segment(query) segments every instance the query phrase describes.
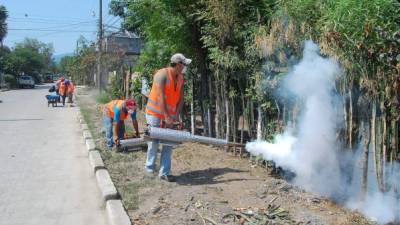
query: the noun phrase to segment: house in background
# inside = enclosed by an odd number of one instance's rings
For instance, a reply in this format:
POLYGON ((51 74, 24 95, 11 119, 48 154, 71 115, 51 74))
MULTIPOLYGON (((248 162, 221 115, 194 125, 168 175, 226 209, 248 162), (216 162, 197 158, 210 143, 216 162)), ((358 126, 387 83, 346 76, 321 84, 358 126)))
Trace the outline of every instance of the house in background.
MULTIPOLYGON (((122 60, 122 68, 124 76, 123 79, 124 80, 123 89, 125 94, 125 98, 129 96, 130 82, 134 77, 133 69, 135 66, 140 54, 141 50, 143 47, 143 42, 141 38, 137 35, 133 33, 125 31, 126 32, 119 32, 110 34, 105 36, 103 40, 103 51, 107 54, 118 55, 122 60)), ((105 71, 102 81, 103 84, 110 84, 110 81, 113 76, 117 76, 118 72, 116 71, 105 71)))

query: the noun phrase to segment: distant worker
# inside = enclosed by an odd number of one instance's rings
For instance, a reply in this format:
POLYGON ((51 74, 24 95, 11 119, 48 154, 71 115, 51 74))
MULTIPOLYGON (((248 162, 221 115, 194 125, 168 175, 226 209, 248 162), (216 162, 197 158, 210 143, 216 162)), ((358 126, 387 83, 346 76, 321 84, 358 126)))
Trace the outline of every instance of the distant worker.
POLYGON ((74 83, 73 85, 72 81, 69 81, 69 85, 67 85, 67 91, 68 103, 71 103, 72 105, 73 101, 73 95, 75 88, 74 83))
MULTIPOLYGON (((161 69, 155 73, 151 90, 149 94, 145 114, 146 112, 146 119, 148 127, 159 127, 166 123, 167 127, 172 125, 174 122, 178 122, 180 111, 183 105, 184 73, 186 73, 187 67, 191 62, 192 60, 179 53, 173 55, 171 58, 171 62, 170 67, 161 69)), ((172 183, 175 179, 170 175, 171 163, 171 156, 172 148, 171 146, 163 145, 161 153, 160 164, 160 168, 158 176, 162 179, 172 183)), ((147 157, 145 167, 146 171, 150 174, 154 174, 155 163, 157 156, 157 152, 160 141, 158 140, 153 140, 148 142, 147 157)))
POLYGON ((71 96, 71 99, 69 99, 72 103, 72 95, 74 90, 74 86, 72 82, 67 79, 64 80, 64 81, 60 83, 59 92, 58 94, 61 96, 62 100, 62 103, 64 107, 65 105, 65 99, 69 96, 71 96))
POLYGON ((137 137, 141 136, 139 134, 138 123, 136 119, 136 103, 131 98, 126 100, 114 100, 104 105, 103 112, 103 121, 106 132, 107 147, 111 150, 114 145, 118 146, 120 140, 124 139, 125 133, 125 125, 124 121, 130 116, 132 120, 132 123, 134 130, 135 128, 136 136, 137 137))
POLYGON ((58 96, 59 93, 59 89, 62 82, 64 82, 65 78, 63 76, 61 77, 56 81, 55 86, 55 91, 58 96))

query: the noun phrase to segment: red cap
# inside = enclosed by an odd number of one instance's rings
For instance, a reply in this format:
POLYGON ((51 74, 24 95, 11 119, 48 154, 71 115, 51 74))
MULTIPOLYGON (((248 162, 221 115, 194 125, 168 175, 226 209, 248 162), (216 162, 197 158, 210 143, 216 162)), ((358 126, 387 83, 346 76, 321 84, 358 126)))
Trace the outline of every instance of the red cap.
POLYGON ((125 100, 126 107, 129 111, 129 109, 135 110, 136 109, 136 105, 135 101, 131 99, 126 99, 128 100, 125 100))

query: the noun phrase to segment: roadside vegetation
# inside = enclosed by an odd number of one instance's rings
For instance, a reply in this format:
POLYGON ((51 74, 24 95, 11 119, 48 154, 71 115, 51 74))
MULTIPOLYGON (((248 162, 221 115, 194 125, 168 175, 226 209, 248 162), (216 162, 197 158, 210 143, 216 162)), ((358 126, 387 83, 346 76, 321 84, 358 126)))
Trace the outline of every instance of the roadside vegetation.
MULTIPOLYGON (((384 193, 390 190, 390 180, 397 170, 386 170, 387 166, 399 161, 400 151, 399 145, 400 93, 400 30, 400 5, 398 1, 390 0, 364 1, 354 0, 323 1, 311 0, 285 0, 281 1, 267 0, 204 0, 200 1, 156 0, 141 0, 137 1, 115 0, 110 3, 110 12, 123 18, 122 28, 135 33, 144 40, 144 46, 133 70, 139 73, 139 80, 146 79, 151 84, 154 71, 167 65, 172 54, 178 51, 194 59, 185 83, 185 106, 182 115, 187 129, 191 130, 190 125, 196 123, 196 133, 243 143, 255 139, 272 140, 274 136, 289 127, 295 128, 300 115, 301 100, 290 98, 276 98, 280 90, 282 79, 291 67, 299 62, 305 40, 312 40, 318 44, 323 56, 335 59, 340 63, 343 73, 335 82, 335 90, 340 97, 344 109, 338 109, 341 113, 343 124, 337 134, 338 148, 354 151, 359 146, 363 146, 362 163, 363 175, 358 179, 365 194, 368 181, 366 175, 370 164, 380 192, 384 193)), ((133 80, 128 92, 124 86, 124 72, 128 69, 122 65, 107 63, 109 71, 116 71, 112 84, 107 90, 118 96, 137 95, 141 87, 133 80)), ((82 54, 81 64, 91 58, 82 54)))
MULTIPOLYGON (((369 147, 374 157, 369 159, 367 153, 362 164, 368 165, 368 160, 372 159, 379 188, 383 191, 387 190, 387 178, 392 176, 385 169, 385 165, 399 160, 400 76, 400 36, 399 25, 400 5, 398 1, 390 0, 365 1, 351 0, 330 1, 302 0, 289 1, 259 0, 252 1, 244 0, 231 1, 221 0, 185 1, 143 0, 137 1, 115 0, 110 3, 110 12, 123 18, 123 28, 136 33, 144 39, 145 44, 134 70, 140 73, 140 79, 146 78, 150 83, 154 71, 167 65, 172 54, 176 52, 181 52, 194 59, 185 83, 185 106, 182 115, 188 129, 195 122, 193 118, 199 118, 200 124, 198 131, 205 135, 243 143, 250 140, 259 139, 270 140, 287 126, 295 127, 298 119, 300 102, 295 99, 276 98, 283 77, 291 66, 296 64, 300 58, 304 41, 310 39, 318 43, 324 56, 336 59, 340 62, 344 74, 336 82, 336 91, 342 97, 344 126, 339 130, 338 141, 344 149, 355 149, 363 139, 366 153, 369 147), (367 130, 361 128, 362 123, 366 124, 367 130)), ((125 96, 124 72, 127 68, 117 62, 122 61, 115 56, 109 58, 108 69, 116 74, 108 89, 112 97, 125 96)), ((76 59, 78 64, 72 64, 77 68, 92 58, 85 54, 94 46, 88 45, 76 59)), ((139 95, 140 85, 132 81, 130 95, 139 95)), ((82 74, 89 75, 88 71, 82 69, 82 74)), ((363 178, 363 183, 368 182, 363 178)))
MULTIPOLYGON (((164 190, 165 185, 151 179, 138 183, 143 165, 134 163, 144 159, 139 153, 123 154, 105 151, 102 143, 100 105, 116 98, 134 97, 141 110, 146 102, 141 95, 141 81, 146 79, 151 86, 153 73, 158 69, 167 66, 171 55, 180 52, 194 60, 185 79, 185 104, 182 114, 186 129, 190 130, 193 123, 195 128, 192 132, 207 136, 221 138, 234 142, 245 143, 252 140, 273 140, 274 136, 289 127, 295 129, 300 115, 299 109, 302 103, 298 98, 277 98, 285 74, 300 60, 305 40, 312 40, 320 46, 322 56, 332 58, 339 62, 343 73, 335 82, 335 91, 341 98, 342 108, 338 110, 344 122, 336 135, 339 149, 354 151, 362 145, 362 163, 363 175, 358 178, 364 193, 366 193, 368 167, 372 170, 379 192, 386 193, 391 190, 390 183, 398 170, 387 170, 387 166, 397 164, 400 158, 400 3, 396 0, 190 0, 112 0, 109 6, 111 14, 122 18, 122 29, 137 34, 143 39, 144 45, 139 56, 133 60, 134 66, 126 66, 123 54, 105 53, 101 60, 102 69, 110 74, 107 87, 99 96, 92 91, 82 92, 78 99, 84 116, 97 141, 96 145, 100 150, 128 210, 136 210, 140 202, 140 191, 152 186, 157 190, 164 190), (126 79, 127 72, 136 73, 135 79, 126 79)), ((15 74, 53 71, 54 65, 50 59, 53 51, 51 46, 31 39, 27 39, 12 49, 2 45, 0 51, 0 70, 11 85, 15 83, 15 74)), ((74 83, 94 87, 97 61, 95 44, 81 37, 78 41, 78 48, 74 56, 68 56, 62 59, 56 70, 71 77, 74 83)), ((6 9, 0 7, 0 42, 6 34, 6 9)), ((261 164, 269 164, 260 159, 261 164)), ((352 224, 345 220, 342 224, 352 224)))

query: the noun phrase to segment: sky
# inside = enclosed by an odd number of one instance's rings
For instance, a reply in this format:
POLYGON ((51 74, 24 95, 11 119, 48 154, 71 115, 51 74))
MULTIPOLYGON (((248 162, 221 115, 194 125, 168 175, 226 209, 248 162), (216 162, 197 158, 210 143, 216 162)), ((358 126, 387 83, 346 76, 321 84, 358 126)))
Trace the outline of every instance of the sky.
MULTIPOLYGON (((54 47, 55 51, 54 55, 73 53, 76 48, 76 41, 81 35, 90 40, 96 40, 97 36, 99 12, 99 0, 0 0, 0 4, 5 6, 9 15, 7 20, 8 26, 8 33, 4 40, 4 44, 9 47, 13 47, 15 43, 23 41, 26 37, 35 38, 44 43, 52 43, 54 47)), ((116 27, 120 26, 120 18, 115 17, 108 14, 108 7, 110 0, 103 0, 103 22, 105 25, 105 30, 116 31, 116 29, 108 26, 116 27)))

